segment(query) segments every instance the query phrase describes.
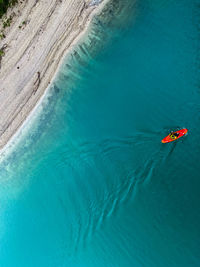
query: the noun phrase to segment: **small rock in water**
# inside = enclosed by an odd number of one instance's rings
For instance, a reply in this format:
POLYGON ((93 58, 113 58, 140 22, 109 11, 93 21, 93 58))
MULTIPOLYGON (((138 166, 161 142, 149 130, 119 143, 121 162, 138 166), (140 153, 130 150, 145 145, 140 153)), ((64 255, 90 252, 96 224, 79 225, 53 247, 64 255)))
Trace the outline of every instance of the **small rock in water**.
POLYGON ((54 91, 55 93, 59 93, 60 89, 55 85, 54 86, 54 91))

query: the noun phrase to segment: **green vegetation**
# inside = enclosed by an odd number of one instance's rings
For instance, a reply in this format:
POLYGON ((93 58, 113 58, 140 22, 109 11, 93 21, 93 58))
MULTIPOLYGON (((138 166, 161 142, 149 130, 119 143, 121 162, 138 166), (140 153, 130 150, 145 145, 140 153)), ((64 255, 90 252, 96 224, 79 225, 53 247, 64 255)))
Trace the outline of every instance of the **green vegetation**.
POLYGON ((9 27, 12 21, 12 16, 10 16, 10 17, 5 19, 3 22, 3 28, 6 29, 4 28, 9 27))
POLYGON ((17 3, 19 1, 17 0, 0 0, 0 18, 2 17, 5 12, 6 14, 6 12, 8 8, 9 7, 17 3))
POLYGON ((0 39, 4 39, 6 37, 4 33, 2 32, 0 32, 0 39))
MULTIPOLYGON (((1 30, 0 28, 0 40, 4 39, 6 37, 4 33, 4 29, 8 27, 10 27, 12 20, 13 19, 12 16, 7 17, 6 14, 6 12, 8 8, 16 4, 17 2, 18 4, 18 0, 0 0, 0 20, 2 17, 2 26, 3 26, 1 30), (2 15, 4 15, 5 13, 5 16, 2 15)), ((1 50, 0 52, 0 56, 1 58, 3 53, 1 50)))
POLYGON ((24 20, 21 24, 21 25, 18 26, 20 30, 22 27, 25 28, 22 26, 25 26, 27 22, 25 21, 24 20))
POLYGON ((3 55, 4 57, 4 53, 5 54, 3 49, 0 49, 0 59, 3 55))

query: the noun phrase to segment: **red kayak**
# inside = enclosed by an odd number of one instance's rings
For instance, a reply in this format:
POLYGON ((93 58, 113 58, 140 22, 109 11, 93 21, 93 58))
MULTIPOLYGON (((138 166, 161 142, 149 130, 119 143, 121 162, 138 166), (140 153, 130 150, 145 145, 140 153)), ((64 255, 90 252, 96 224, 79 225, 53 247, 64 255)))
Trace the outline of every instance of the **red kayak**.
POLYGON ((188 131, 188 129, 182 129, 171 133, 167 136, 160 142, 164 143, 168 143, 176 140, 185 135, 188 131))

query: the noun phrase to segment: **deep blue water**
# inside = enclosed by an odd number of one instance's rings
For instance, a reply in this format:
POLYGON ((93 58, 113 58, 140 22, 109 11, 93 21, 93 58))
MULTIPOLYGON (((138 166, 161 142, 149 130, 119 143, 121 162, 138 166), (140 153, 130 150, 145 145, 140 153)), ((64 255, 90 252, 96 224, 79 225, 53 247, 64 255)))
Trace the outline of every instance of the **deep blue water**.
POLYGON ((132 1, 129 0, 113 4, 104 16, 96 19, 87 38, 65 62, 42 105, 43 111, 26 130, 22 130, 22 136, 11 155, 0 164, 0 267, 27 267, 120 266, 149 267, 200 266, 200 166, 199 161, 200 147, 199 143, 200 107, 199 71, 200 41, 200 0, 138 0, 134 6, 132 1), (189 129, 189 135, 174 143, 163 145, 160 140, 167 135, 169 131, 185 127, 189 129))

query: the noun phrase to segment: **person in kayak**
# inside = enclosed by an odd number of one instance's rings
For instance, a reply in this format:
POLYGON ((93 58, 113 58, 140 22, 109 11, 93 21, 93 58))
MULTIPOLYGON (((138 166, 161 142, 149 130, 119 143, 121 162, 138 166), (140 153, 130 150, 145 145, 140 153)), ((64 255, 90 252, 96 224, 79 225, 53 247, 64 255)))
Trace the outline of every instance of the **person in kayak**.
POLYGON ((179 134, 180 133, 173 132, 172 131, 169 135, 171 139, 175 139, 178 138, 179 134))

